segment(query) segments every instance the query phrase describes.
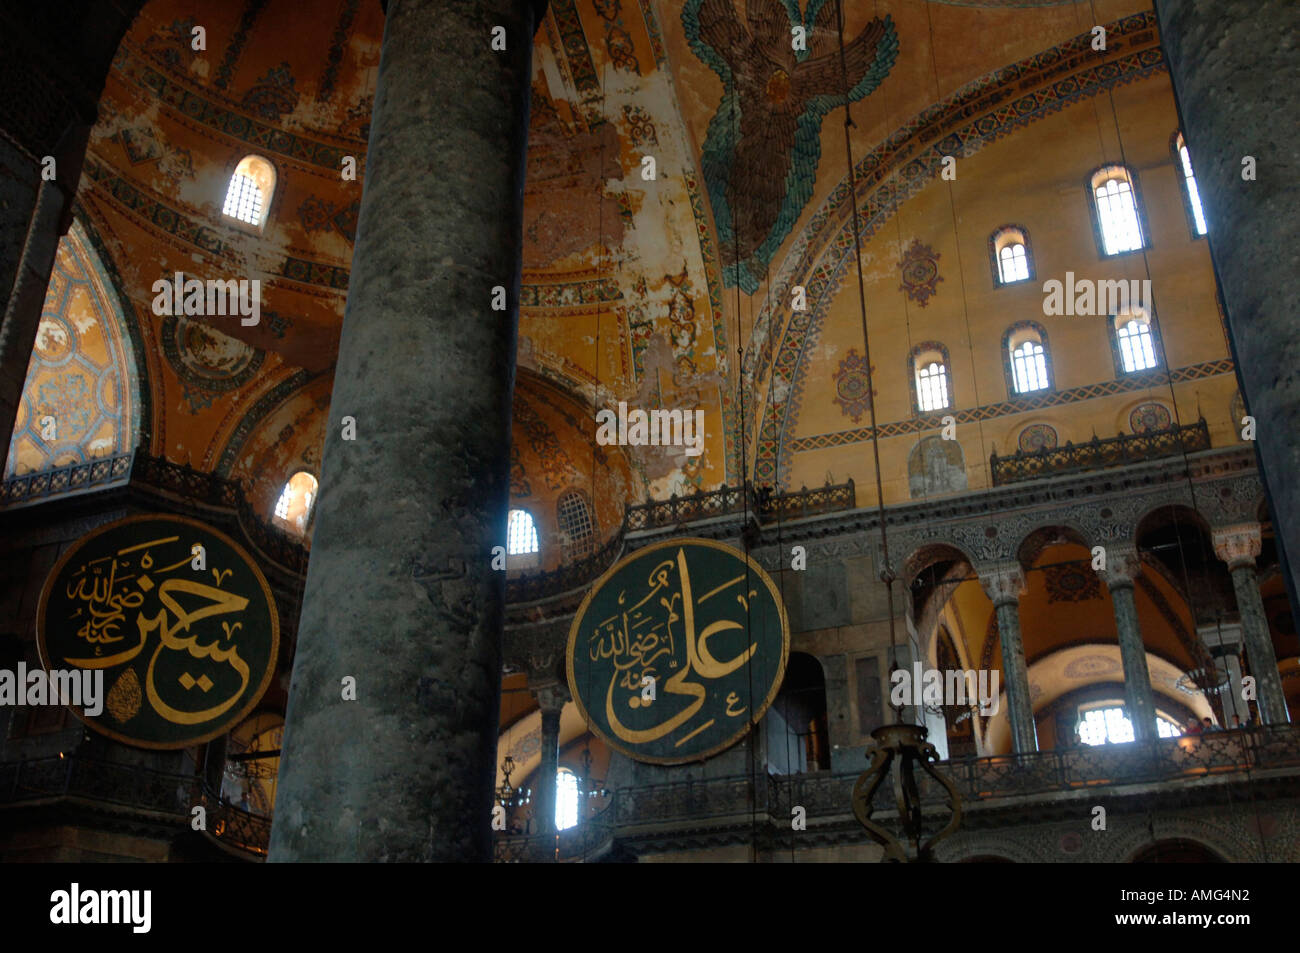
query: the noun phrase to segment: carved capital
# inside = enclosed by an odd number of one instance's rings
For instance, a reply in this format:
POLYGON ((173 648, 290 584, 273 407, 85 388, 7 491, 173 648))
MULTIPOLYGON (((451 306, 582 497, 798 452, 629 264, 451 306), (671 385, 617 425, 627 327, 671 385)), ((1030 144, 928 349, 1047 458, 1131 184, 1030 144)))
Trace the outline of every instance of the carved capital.
POLYGON ((995 606, 1007 604, 1018 604, 1019 598, 1027 590, 1022 568, 1019 563, 1013 560, 976 567, 981 585, 995 606))
POLYGON ((1098 575, 1112 588, 1127 586, 1131 587, 1137 577, 1142 571, 1141 559, 1136 547, 1130 544, 1118 544, 1105 546, 1105 568, 1098 570, 1098 575))
POLYGON ((1230 570, 1245 566, 1251 566, 1261 552, 1262 536, 1261 526, 1255 522, 1212 529, 1212 540, 1214 551, 1219 558, 1228 564, 1230 570))
POLYGON ((547 684, 534 686, 533 693, 543 714, 553 713, 558 714, 567 702, 572 699, 567 685, 556 682, 547 684))

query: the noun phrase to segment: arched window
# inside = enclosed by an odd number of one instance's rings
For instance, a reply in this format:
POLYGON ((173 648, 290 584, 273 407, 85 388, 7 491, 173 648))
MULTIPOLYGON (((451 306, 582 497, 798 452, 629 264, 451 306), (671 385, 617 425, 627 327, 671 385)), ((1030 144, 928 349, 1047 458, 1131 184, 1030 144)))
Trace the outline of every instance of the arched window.
POLYGON ((229 184, 223 208, 223 214, 240 222, 260 229, 264 226, 266 213, 275 188, 276 176, 275 170, 271 163, 259 156, 249 155, 242 159, 237 166, 229 184))
POLYGON ((992 259, 994 283, 998 287, 1028 280, 1034 277, 1033 260, 1027 230, 1020 226, 1008 225, 997 229, 990 238, 990 251, 992 259))
POLYGON ((579 791, 578 780, 575 774, 567 768, 561 768, 557 771, 556 782, 555 825, 557 832, 574 827, 578 823, 579 803, 579 791))
POLYGON ((1027 394, 1052 388, 1051 367, 1045 331, 1033 322, 1023 322, 1008 330, 1004 338, 1005 368, 1007 372, 1009 391, 1013 394, 1027 394))
POLYGON ((1190 228, 1194 237, 1206 236, 1207 226, 1191 162, 1190 154, 1181 131, 1175 133, 1172 146, 1176 165, 1181 175, 1184 202, 1190 228))
POLYGON ((537 554, 539 550, 539 541, 536 526, 532 516, 526 510, 518 509, 511 509, 508 516, 507 555, 514 556, 537 554))
POLYGON ((1155 368, 1158 364, 1154 329, 1149 316, 1145 311, 1138 309, 1116 315, 1113 319, 1114 345, 1121 373, 1129 374, 1155 368))
POLYGON ((917 413, 937 412, 954 406, 949 371, 950 364, 947 350, 940 342, 926 341, 915 346, 910 353, 908 370, 914 382, 913 397, 913 411, 917 413))
POLYGON ((1122 165, 1109 165, 1098 170, 1090 177, 1090 193, 1101 253, 1106 257, 1142 249, 1145 245, 1135 175, 1122 165))
POLYGON ((557 520, 559 528, 567 540, 567 555, 571 558, 579 558, 590 553, 595 540, 595 525, 591 510, 586 498, 581 492, 574 490, 562 494, 557 502, 557 520))
POLYGON ((309 523, 313 505, 316 499, 318 490, 318 482, 313 475, 305 471, 298 471, 286 482, 278 499, 274 511, 273 522, 300 535, 304 534, 309 523))

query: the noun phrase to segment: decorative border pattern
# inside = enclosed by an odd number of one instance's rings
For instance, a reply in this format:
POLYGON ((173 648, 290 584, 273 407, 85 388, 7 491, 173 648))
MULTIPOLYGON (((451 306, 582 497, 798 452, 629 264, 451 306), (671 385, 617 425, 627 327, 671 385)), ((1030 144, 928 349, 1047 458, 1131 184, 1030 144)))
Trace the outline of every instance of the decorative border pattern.
POLYGON ((213 475, 228 480, 240 452, 255 428, 272 410, 287 400, 298 390, 307 385, 314 377, 305 370, 299 370, 263 394, 243 416, 234 430, 227 439, 217 464, 212 471, 213 475))
MULTIPOLYGON (((1170 375, 1162 371, 1152 371, 1056 392, 1037 392, 1034 396, 1017 398, 950 412, 959 423, 982 421, 1112 395, 1144 390, 1169 383, 1171 378, 1176 383, 1234 373, 1234 364, 1229 358, 1182 367, 1170 375)), ((873 435, 870 426, 851 430, 799 438, 789 443, 791 453, 841 446, 871 440, 873 435)), ((924 432, 936 426, 934 414, 880 425, 879 436, 885 438, 924 432)))
POLYGON ((332 97, 345 50, 360 0, 345 0, 341 14, 332 37, 327 59, 327 66, 322 76, 316 98, 316 102, 326 102, 332 97))
POLYGON ((127 63, 121 74, 132 80, 153 98, 173 109, 189 120, 256 149, 326 169, 336 175, 343 155, 355 152, 314 140, 259 121, 236 112, 226 106, 206 99, 145 63, 127 63))
POLYGON ((214 88, 226 91, 232 77, 234 68, 245 46, 253 24, 268 0, 248 0, 242 14, 231 43, 227 48, 213 83, 214 88))

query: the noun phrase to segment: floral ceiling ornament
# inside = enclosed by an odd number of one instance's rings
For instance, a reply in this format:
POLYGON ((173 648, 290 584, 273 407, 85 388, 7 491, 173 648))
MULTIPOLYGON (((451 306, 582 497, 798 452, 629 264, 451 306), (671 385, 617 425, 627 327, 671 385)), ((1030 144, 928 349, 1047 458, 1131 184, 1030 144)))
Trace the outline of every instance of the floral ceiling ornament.
MULTIPOLYGON (((867 363, 864 357, 857 354, 855 349, 850 349, 834 375, 835 393, 834 402, 840 405, 843 414, 851 417, 854 423, 858 423, 862 415, 870 410, 873 395, 869 386, 867 363)), ((870 372, 876 371, 873 365, 870 372)))
POLYGON ((898 264, 902 280, 898 290, 904 291, 908 298, 917 302, 922 307, 926 306, 930 297, 936 293, 936 284, 944 279, 938 273, 938 262, 940 255, 929 246, 921 243, 915 237, 898 264))

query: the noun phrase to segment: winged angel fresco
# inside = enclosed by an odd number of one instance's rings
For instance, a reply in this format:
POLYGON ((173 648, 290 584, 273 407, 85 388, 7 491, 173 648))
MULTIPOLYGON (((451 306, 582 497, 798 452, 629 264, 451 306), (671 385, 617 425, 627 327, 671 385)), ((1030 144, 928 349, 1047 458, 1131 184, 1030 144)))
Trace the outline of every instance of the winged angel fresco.
POLYGON ((770 261, 812 195, 820 153, 820 133, 823 117, 836 107, 862 99, 878 87, 896 61, 900 44, 891 17, 872 19, 855 38, 845 37, 844 57, 841 61, 835 0, 809 0, 801 18, 796 0, 747 0, 743 23, 732 0, 688 0, 681 15, 691 50, 721 78, 725 92, 708 128, 703 150, 703 171, 716 221, 726 284, 753 294, 770 261), (802 27, 805 41, 797 45, 794 27, 802 27))

